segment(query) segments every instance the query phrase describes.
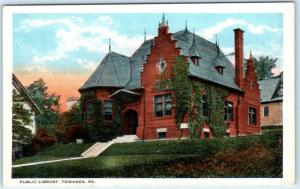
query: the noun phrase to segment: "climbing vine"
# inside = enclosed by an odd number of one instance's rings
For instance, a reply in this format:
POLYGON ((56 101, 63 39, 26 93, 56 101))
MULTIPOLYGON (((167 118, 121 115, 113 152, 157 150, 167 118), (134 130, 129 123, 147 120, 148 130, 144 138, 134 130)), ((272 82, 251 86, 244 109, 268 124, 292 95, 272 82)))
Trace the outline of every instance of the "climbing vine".
POLYGON ((173 73, 170 78, 166 78, 162 73, 159 78, 156 84, 156 90, 173 90, 175 93, 175 116, 177 128, 179 129, 180 125, 183 121, 184 117, 187 115, 189 119, 189 129, 191 138, 198 138, 202 130, 205 123, 207 123, 213 131, 214 137, 220 137, 225 136, 226 132, 226 124, 224 121, 224 98, 229 92, 225 89, 218 87, 202 82, 191 80, 189 77, 189 64, 182 56, 178 56, 173 67, 173 73), (203 104, 205 103, 209 104, 207 105, 208 110, 203 109, 203 104), (204 111, 209 112, 205 115, 202 115, 204 111), (204 96, 206 96, 206 102, 204 102, 204 96))
POLYGON ((104 115, 102 111, 102 101, 96 97, 95 93, 93 92, 86 92, 81 94, 80 102, 81 118, 81 126, 87 131, 88 135, 87 139, 90 141, 106 141, 110 140, 119 134, 120 129, 122 125, 121 120, 121 103, 117 100, 114 101, 113 109, 114 115, 114 119, 111 121, 105 121, 104 119, 104 115), (92 107, 90 111, 92 112, 87 112, 85 111, 87 104, 90 104, 92 107), (87 114, 89 113, 92 114, 88 117, 93 118, 88 120, 87 114))

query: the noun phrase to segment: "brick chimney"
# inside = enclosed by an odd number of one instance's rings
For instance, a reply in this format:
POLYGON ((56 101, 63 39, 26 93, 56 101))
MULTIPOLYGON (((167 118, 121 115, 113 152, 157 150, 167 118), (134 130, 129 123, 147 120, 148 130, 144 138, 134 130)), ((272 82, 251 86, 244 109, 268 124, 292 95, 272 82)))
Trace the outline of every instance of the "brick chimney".
POLYGON ((235 81, 237 85, 241 88, 243 87, 243 35, 244 31, 239 28, 235 29, 234 28, 235 40, 235 81))

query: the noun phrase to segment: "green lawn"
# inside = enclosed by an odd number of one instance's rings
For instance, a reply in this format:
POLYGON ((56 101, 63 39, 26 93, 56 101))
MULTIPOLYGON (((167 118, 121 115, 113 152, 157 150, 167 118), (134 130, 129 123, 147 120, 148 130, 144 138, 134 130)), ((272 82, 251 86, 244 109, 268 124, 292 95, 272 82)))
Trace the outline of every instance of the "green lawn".
POLYGON ((92 143, 88 143, 86 144, 56 144, 48 147, 34 156, 30 157, 27 157, 15 160, 13 163, 14 165, 27 163, 52 160, 67 158, 70 157, 76 157, 80 156, 82 152, 83 152, 91 146, 94 144, 92 143))
POLYGON ((17 168, 13 168, 13 178, 82 178, 125 177, 131 178, 136 177, 282 177, 282 130, 271 130, 265 131, 263 135, 233 138, 225 138, 202 140, 186 140, 164 141, 142 142, 118 144, 114 144, 98 157, 80 160, 76 160, 24 167, 17 168))

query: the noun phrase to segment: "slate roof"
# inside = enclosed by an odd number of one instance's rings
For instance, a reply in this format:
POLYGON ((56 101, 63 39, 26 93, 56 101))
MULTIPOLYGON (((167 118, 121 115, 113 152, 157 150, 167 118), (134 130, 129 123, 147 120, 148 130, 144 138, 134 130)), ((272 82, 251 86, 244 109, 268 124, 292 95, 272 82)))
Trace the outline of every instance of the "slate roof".
POLYGON ((282 101, 283 97, 282 96, 278 97, 274 97, 274 95, 277 89, 281 79, 282 79, 282 73, 281 75, 270 79, 262 80, 261 80, 258 82, 260 91, 260 95, 261 101, 262 103, 266 102, 281 101, 282 101))
MULTIPOLYGON (((191 63, 189 67, 190 75, 204 80, 218 84, 237 90, 242 91, 235 83, 234 78, 235 74, 234 67, 225 55, 220 51, 220 57, 222 57, 223 62, 224 66, 224 70, 222 75, 217 72, 215 68, 215 60, 217 56, 218 52, 217 45, 199 36, 195 35, 195 42, 201 54, 201 58, 200 61, 199 66, 192 64, 191 63)), ((188 50, 192 43, 193 37, 194 34, 186 30, 182 30, 173 34, 174 39, 177 40, 177 47, 181 47, 181 55, 188 55, 188 50)))
MULTIPOLYGON (((80 90, 99 87, 116 87, 129 89, 129 90, 141 88, 141 78, 140 73, 143 69, 143 64, 147 63, 146 61, 153 43, 153 38, 144 42, 133 54, 130 58, 114 52, 111 52, 107 54, 95 71, 80 89, 80 90)), ((199 66, 195 65, 191 63, 189 67, 190 76, 196 77, 210 82, 225 86, 229 88, 241 91, 241 89, 235 84, 234 77, 235 74, 234 67, 225 55, 220 51, 218 63, 221 63, 224 68, 223 74, 218 73, 215 68, 216 60, 218 53, 218 48, 215 44, 201 37, 196 35, 186 29, 181 31, 180 31, 173 34, 173 39, 176 40, 176 46, 182 49, 181 50, 180 54, 186 56, 190 56, 191 53, 201 57, 199 66)))
POLYGON ((98 66, 94 72, 84 84, 80 89, 81 90, 90 88, 103 87, 123 87, 127 84, 130 79, 131 70, 130 63, 130 58, 112 51, 106 55, 102 61, 98 66))

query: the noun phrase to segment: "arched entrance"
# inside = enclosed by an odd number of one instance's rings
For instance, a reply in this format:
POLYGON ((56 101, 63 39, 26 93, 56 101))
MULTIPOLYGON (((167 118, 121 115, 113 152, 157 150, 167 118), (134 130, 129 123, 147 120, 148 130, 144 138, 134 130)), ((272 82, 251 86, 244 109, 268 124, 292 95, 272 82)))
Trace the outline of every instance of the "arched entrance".
POLYGON ((129 135, 136 134, 136 130, 138 126, 138 113, 134 110, 130 109, 124 113, 123 116, 123 123, 122 134, 127 135, 129 135))

